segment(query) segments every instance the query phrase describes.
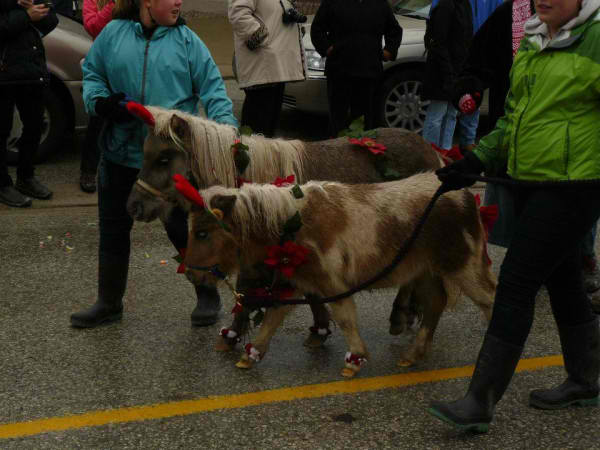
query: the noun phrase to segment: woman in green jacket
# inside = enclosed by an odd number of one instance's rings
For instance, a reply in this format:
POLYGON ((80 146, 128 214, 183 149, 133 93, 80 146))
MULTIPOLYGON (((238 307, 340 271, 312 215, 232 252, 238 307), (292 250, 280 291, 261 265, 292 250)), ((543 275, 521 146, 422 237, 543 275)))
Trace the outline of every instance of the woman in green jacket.
POLYGON ((511 380, 533 321, 536 294, 543 284, 547 287, 554 317, 557 323, 568 378, 554 389, 534 390, 529 395, 530 406, 546 409, 559 409, 573 404, 598 405, 600 364, 598 322, 582 287, 580 242, 600 214, 600 132, 600 0, 535 0, 536 14, 525 24, 525 37, 514 60, 504 115, 491 133, 482 139, 477 148, 463 159, 438 171, 438 176, 448 189, 458 189, 474 184, 462 175, 497 172, 508 166, 508 177, 520 181, 559 182, 551 186, 516 186, 517 224, 500 272, 493 314, 466 397, 454 402, 435 402, 429 410, 433 415, 462 429, 486 432, 496 406, 511 380), (581 180, 598 180, 597 184, 576 182, 581 180))

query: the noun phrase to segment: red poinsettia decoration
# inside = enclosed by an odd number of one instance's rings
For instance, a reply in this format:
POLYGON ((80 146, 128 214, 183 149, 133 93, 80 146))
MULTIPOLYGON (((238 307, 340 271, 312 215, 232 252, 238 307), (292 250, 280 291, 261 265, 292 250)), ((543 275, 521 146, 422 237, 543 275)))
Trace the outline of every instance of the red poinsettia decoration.
MULTIPOLYGON (((479 208, 479 211, 482 222, 484 228, 486 241, 487 241, 490 232, 495 222, 497 221, 499 213, 498 206, 497 204, 486 206, 480 206, 481 200, 479 193, 475 197, 476 204, 479 208)), ((487 253, 487 248, 484 248, 485 256, 488 264, 491 264, 491 260, 487 253)))
POLYGON ((177 271, 176 273, 180 274, 185 273, 186 269, 186 267, 183 261, 185 260, 186 248, 180 248, 179 251, 180 259, 181 261, 177 269, 177 271))
POLYGON ((125 106, 129 113, 140 119, 153 128, 155 125, 155 120, 151 112, 141 104, 133 101, 128 101, 125 106))
POLYGON ((310 251, 306 248, 291 241, 287 241, 281 246, 271 246, 267 248, 268 253, 268 257, 264 262, 268 265, 281 272, 285 276, 289 278, 292 277, 297 267, 305 262, 310 251))
POLYGON ((278 187, 284 187, 292 185, 295 183, 295 176, 292 174, 285 178, 277 177, 276 179, 272 184, 278 187))
POLYGON ((366 137, 359 139, 353 138, 349 138, 349 143, 363 147, 367 149, 372 153, 376 155, 385 153, 386 147, 385 145, 378 143, 373 139, 366 137))
POLYGON ((175 188, 185 197, 193 203, 197 204, 199 206, 204 208, 205 206, 204 202, 197 189, 193 187, 185 177, 179 174, 175 174, 173 177, 175 184, 175 188))
POLYGON ((444 161, 445 165, 447 165, 453 162, 464 158, 458 146, 454 146, 448 150, 442 148, 432 143, 431 145, 433 149, 441 155, 444 161))
POLYGON ((280 299, 284 299, 292 297, 295 291, 293 288, 285 287, 280 288, 275 288, 271 289, 265 288, 258 288, 249 290, 246 295, 253 297, 274 297, 280 299))

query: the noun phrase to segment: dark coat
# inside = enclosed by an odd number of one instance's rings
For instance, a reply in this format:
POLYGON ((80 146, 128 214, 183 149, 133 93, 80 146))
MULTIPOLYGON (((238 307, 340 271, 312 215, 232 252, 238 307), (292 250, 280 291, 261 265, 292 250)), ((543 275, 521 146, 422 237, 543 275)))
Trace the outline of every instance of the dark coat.
POLYGON ((452 101, 454 84, 464 65, 467 58, 473 34, 473 25, 472 12, 469 0, 441 0, 431 12, 431 16, 427 24, 425 39, 425 45, 427 53, 426 68, 423 89, 423 97, 430 100, 452 101))
POLYGON ((46 64, 45 51, 41 36, 48 34, 58 25, 56 14, 52 11, 43 19, 35 23, 31 21, 29 16, 25 10, 17 4, 17 0, 0 0, 0 85, 49 83, 49 74, 46 64))
POLYGON ((317 52, 322 56, 327 58, 325 72, 327 76, 338 75, 367 78, 378 78, 383 72, 383 59, 382 40, 385 36, 385 47, 395 60, 401 42, 402 30, 386 0, 322 0, 311 26, 311 38, 317 52), (333 49, 331 55, 327 57, 327 51, 331 45, 333 49))

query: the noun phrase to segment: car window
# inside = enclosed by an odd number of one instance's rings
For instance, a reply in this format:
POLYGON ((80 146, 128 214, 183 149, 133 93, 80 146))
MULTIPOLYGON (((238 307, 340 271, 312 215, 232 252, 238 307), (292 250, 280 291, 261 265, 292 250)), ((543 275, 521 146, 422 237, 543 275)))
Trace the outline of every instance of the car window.
POLYGON ((416 18, 425 19, 429 19, 429 13, 432 1, 430 0, 391 0, 390 3, 395 14, 398 14, 416 18))

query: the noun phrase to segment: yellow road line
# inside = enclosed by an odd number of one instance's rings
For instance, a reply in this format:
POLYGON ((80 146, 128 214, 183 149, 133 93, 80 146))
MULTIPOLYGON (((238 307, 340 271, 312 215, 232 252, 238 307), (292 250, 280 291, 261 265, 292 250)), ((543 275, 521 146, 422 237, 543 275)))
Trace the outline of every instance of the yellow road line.
MULTIPOLYGON (((194 400, 173 402, 146 406, 130 407, 36 420, 27 422, 19 422, 0 425, 0 438, 13 438, 71 429, 100 426, 112 423, 120 423, 149 420, 188 415, 215 410, 240 408, 264 404, 335 395, 374 391, 389 388, 415 385, 430 382, 440 381, 471 376, 474 366, 425 371, 369 378, 358 378, 350 380, 278 389, 234 395, 211 396, 194 400)), ((516 371, 528 371, 563 365, 563 360, 560 355, 521 360, 516 371)))

